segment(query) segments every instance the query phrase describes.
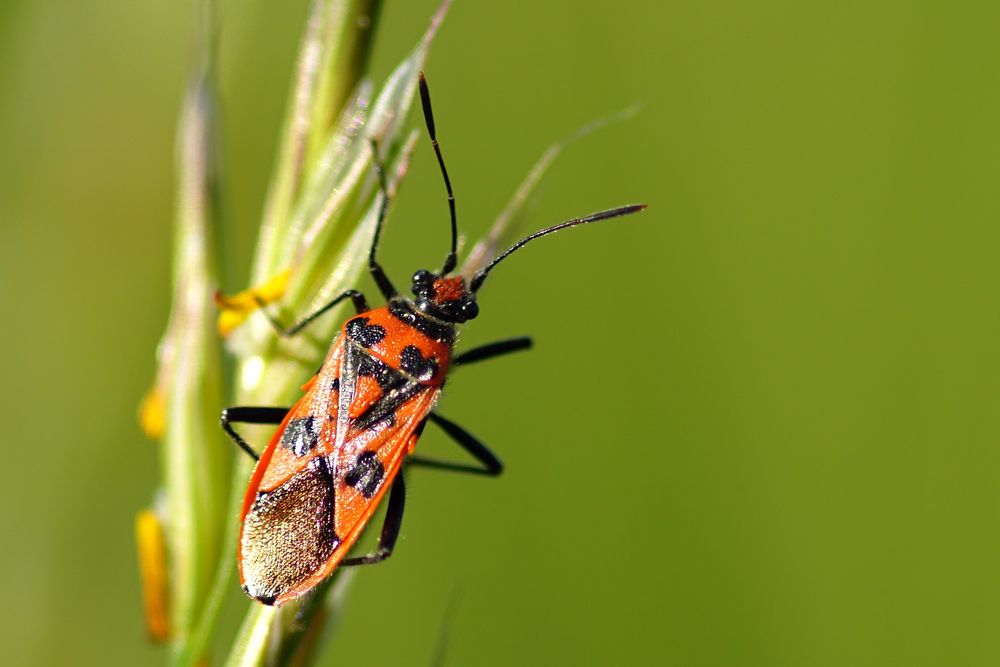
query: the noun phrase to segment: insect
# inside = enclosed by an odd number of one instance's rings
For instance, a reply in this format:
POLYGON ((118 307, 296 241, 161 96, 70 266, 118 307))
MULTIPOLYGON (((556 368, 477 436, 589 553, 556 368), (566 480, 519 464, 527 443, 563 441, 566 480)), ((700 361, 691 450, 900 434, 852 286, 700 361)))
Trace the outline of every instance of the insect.
POLYGON ((257 463, 244 498, 238 560, 241 583, 248 596, 268 605, 279 605, 306 593, 330 575, 336 567, 377 563, 391 556, 400 531, 405 499, 404 464, 496 476, 504 469, 500 460, 483 444, 463 428, 435 412, 435 405, 451 368, 531 347, 530 337, 512 338, 452 355, 458 326, 479 315, 476 295, 493 268, 532 240, 566 228, 642 211, 645 205, 630 205, 563 222, 522 238, 466 281, 462 276, 451 276, 457 265, 457 221, 454 195, 437 139, 427 84, 421 72, 418 83, 425 121, 447 190, 451 229, 451 248, 440 271, 417 270, 412 279, 413 299, 399 295, 375 257, 389 199, 384 170, 376 163, 382 197, 369 257, 369 270, 387 305, 372 310, 362 292, 350 289, 288 329, 264 311, 280 334, 292 337, 337 304, 350 298, 357 313, 343 324, 319 371, 303 388, 304 394, 293 407, 230 407, 221 414, 222 427, 241 448, 257 459, 256 453, 233 428, 232 423, 280 424, 257 463), (476 460, 477 465, 434 460, 412 455, 428 420, 438 426, 476 460), (388 502, 377 550, 364 556, 347 555, 386 494, 388 502))

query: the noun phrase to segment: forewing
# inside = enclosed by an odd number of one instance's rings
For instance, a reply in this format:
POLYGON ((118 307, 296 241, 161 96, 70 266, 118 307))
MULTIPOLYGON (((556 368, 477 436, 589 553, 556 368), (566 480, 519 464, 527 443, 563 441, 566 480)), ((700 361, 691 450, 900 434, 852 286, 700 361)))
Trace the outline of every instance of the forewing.
POLYGON ((266 603, 280 603, 304 593, 328 576, 351 548, 397 474, 418 427, 432 407, 440 390, 421 384, 348 342, 335 350, 307 394, 286 417, 258 465, 246 500, 241 545, 241 573, 246 593, 266 603))
POLYGON ((350 547, 396 475, 411 445, 417 429, 433 406, 438 394, 437 389, 409 382, 394 393, 387 394, 386 405, 375 404, 370 410, 380 412, 381 418, 372 424, 361 418, 352 421, 352 427, 347 439, 333 454, 337 499, 336 526, 337 534, 343 537, 344 552, 350 547))
POLYGON ((342 343, 335 346, 321 372, 307 385, 308 391, 291 410, 277 430, 257 465, 244 501, 239 564, 242 583, 247 594, 270 605, 323 567, 339 544, 334 527, 335 502, 333 473, 328 458, 335 434, 338 405, 337 395, 343 350, 342 343))

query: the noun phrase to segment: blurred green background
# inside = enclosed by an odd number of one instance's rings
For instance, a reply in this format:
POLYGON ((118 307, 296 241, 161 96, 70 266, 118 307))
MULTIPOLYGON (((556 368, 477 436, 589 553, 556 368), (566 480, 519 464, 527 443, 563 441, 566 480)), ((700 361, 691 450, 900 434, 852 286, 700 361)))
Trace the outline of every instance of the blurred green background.
MULTIPOLYGON (((415 470, 400 549, 389 563, 357 573, 345 614, 320 664, 429 665, 452 599, 446 664, 883 665, 990 665, 1000 663, 1000 377, 998 288, 1000 101, 997 5, 985 2, 607 2, 550 1, 515 11, 506 4, 457 0, 433 49, 427 70, 463 227, 472 239, 484 231, 542 149, 582 124, 639 100, 643 113, 572 146, 550 171, 528 221, 533 228, 623 202, 648 201, 646 214, 542 242, 502 267, 481 296, 483 316, 467 328, 466 345, 530 331, 537 350, 456 375, 441 407, 499 451, 509 470, 495 482, 415 470)), ((132 540, 133 513, 150 502, 157 479, 155 448, 136 427, 136 404, 153 377, 153 352, 167 315, 174 130, 194 41, 194 1, 5 2, 0 5, 0 288, 5 318, 0 394, 5 436, 0 505, 3 662, 10 665, 159 664, 161 650, 144 642, 132 540)), ((307 2, 223 1, 220 61, 231 228, 228 291, 242 288, 307 2)), ((433 157, 424 139, 385 236, 383 261, 398 280, 441 259, 446 243, 446 206, 433 157)), ((436 5, 432 0, 386 3, 373 67, 378 80, 413 46, 436 5)), ((448 441, 429 429, 423 452, 450 452, 448 441)), ((244 604, 234 590, 232 622, 244 604)))

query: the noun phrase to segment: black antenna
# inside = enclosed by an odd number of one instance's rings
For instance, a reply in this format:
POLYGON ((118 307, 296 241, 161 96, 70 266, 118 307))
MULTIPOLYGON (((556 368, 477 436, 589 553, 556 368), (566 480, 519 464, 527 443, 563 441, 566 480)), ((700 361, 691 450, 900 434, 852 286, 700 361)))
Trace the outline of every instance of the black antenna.
POLYGON ((451 247, 441 271, 441 276, 450 273, 455 267, 457 263, 457 221, 455 200, 450 180, 445 165, 441 151, 437 141, 429 91, 424 74, 421 70, 419 74, 419 88, 423 111, 429 135, 437 158, 447 191, 451 226, 451 247))
POLYGON ((635 204, 616 208, 599 212, 583 217, 570 220, 536 232, 520 240, 495 258, 484 268, 477 272, 471 280, 469 288, 472 293, 476 293, 481 286, 490 271, 505 258, 534 239, 574 226, 627 215, 646 209, 646 204, 635 204))

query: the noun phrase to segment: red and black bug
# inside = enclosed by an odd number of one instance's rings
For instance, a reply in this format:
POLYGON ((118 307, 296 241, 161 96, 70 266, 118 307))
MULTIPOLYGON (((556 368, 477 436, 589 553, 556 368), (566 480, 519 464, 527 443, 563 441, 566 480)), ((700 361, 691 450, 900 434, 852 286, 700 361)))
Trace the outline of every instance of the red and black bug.
POLYGON ((232 427, 232 422, 280 424, 257 463, 243 502, 239 557, 241 583, 248 596, 266 604, 279 605, 309 591, 340 566, 377 563, 391 555, 399 533, 405 500, 403 464, 497 476, 503 471, 501 461, 469 432, 433 411, 450 368, 531 347, 529 337, 504 340, 451 356, 458 326, 478 315, 476 296, 493 267, 532 240, 569 227, 630 214, 643 209, 644 205, 624 206, 563 222, 523 238, 474 274, 468 284, 462 276, 450 276, 457 263, 457 221, 452 188, 436 138, 428 88, 421 73, 419 87, 427 128, 447 188, 451 227, 451 247, 440 272, 417 271, 412 278, 413 299, 399 295, 375 258, 389 199, 383 169, 377 165, 382 198, 369 258, 369 270, 387 304, 371 310, 363 294, 355 290, 347 291, 287 330, 271 317, 280 334, 291 337, 341 301, 350 298, 358 314, 345 322, 316 375, 303 388, 304 394, 293 407, 232 407, 222 411, 221 424, 230 437, 254 458, 258 456, 232 427), (432 460, 411 455, 427 421, 433 422, 478 461, 477 465, 432 460), (359 556, 347 555, 385 494, 390 494, 377 552, 359 556))

